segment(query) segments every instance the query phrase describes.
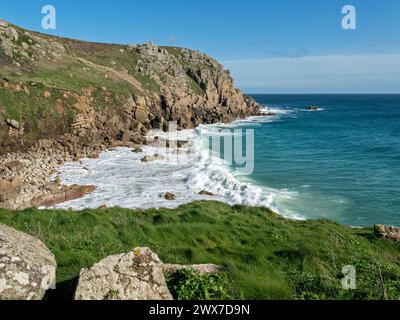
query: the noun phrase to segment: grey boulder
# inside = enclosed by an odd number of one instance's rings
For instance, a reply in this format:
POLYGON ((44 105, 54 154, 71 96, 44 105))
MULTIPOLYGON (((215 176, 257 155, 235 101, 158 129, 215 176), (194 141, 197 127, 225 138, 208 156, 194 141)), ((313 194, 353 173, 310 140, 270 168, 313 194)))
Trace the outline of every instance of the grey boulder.
POLYGON ((110 256, 93 265, 90 269, 81 269, 78 285, 75 294, 75 300, 173 300, 166 283, 163 272, 163 265, 158 256, 148 248, 136 248, 132 251, 124 254, 110 256))
POLYGON ((55 281, 56 263, 54 256, 44 244, 39 239, 16 230, 7 226, 0 224, 0 300, 38 300, 42 299, 45 293, 55 281))

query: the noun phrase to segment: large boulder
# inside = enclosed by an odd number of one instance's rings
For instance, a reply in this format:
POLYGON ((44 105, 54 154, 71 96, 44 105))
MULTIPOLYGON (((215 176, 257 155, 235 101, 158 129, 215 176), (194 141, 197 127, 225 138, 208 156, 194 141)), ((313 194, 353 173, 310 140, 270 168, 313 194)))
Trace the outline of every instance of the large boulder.
POLYGON ((80 273, 79 281, 75 295, 75 300, 172 300, 172 297, 167 287, 163 272, 163 265, 158 256, 148 248, 137 248, 128 253, 110 256, 106 258, 94 265, 89 269, 82 269, 80 273))
POLYGON ((44 244, 36 238, 4 225, 0 225, 0 300, 38 300, 42 299, 45 293, 55 281, 56 263, 54 256, 44 244))

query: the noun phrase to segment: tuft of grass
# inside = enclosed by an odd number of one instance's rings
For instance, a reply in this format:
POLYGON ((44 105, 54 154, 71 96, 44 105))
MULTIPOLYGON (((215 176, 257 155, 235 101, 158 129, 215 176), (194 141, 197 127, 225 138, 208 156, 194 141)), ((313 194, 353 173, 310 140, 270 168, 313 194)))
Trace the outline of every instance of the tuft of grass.
MULTIPOLYGON (((30 209, 19 212, 0 211, 0 222, 37 237, 43 241, 55 255, 58 265, 56 294, 58 298, 70 297, 81 268, 87 268, 109 255, 127 252, 138 246, 147 246, 157 253, 164 262, 186 264, 214 263, 222 267, 222 272, 227 278, 236 297, 246 299, 397 299, 400 295, 400 247, 397 243, 376 237, 370 228, 357 229, 342 226, 329 221, 294 221, 285 219, 264 208, 234 207, 216 202, 196 202, 171 210, 165 209, 144 211, 115 208, 104 210, 84 210, 77 212, 57 210, 44 210, 30 209), (352 265, 356 268, 357 290, 344 290, 341 285, 343 266, 352 265)), ((186 290, 182 297, 189 297, 190 292, 186 290)))

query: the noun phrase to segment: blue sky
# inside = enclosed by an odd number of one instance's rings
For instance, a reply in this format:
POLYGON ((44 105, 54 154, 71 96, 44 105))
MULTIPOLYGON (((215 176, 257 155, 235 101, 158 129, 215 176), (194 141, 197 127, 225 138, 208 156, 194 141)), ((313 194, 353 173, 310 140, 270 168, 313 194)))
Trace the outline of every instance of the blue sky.
POLYGON ((246 92, 285 93, 380 93, 391 92, 400 93, 400 1, 396 0, 282 0, 278 1, 258 0, 204 0, 200 1, 180 0, 109 0, 50 0, 46 1, 30 0, 1 0, 0 17, 25 28, 41 31, 42 5, 53 4, 57 10, 57 30, 48 33, 92 41, 122 43, 141 43, 151 40, 157 44, 187 47, 200 50, 214 56, 230 69, 238 85, 246 92), (357 30, 343 30, 341 26, 341 8, 349 3, 357 9, 357 30))

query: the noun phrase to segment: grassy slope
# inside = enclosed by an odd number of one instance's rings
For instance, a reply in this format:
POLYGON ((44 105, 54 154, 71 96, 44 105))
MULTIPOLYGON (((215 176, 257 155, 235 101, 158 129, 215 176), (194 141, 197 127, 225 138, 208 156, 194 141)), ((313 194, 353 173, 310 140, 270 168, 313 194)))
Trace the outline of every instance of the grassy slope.
POLYGON ((325 221, 296 222, 283 219, 266 209, 229 206, 214 202, 197 202, 172 210, 158 210, 138 211, 115 208, 104 210, 86 210, 79 212, 57 211, 40 211, 33 209, 15 213, 0 210, 0 222, 36 236, 43 240, 55 255, 58 263, 57 277, 59 294, 68 286, 73 290, 71 279, 75 278, 82 267, 87 267, 111 254, 126 252, 137 246, 148 246, 157 253, 163 261, 173 263, 215 263, 222 266, 230 279, 236 298, 257 299, 379 299, 385 298, 396 299, 400 296, 400 246, 393 242, 376 238, 371 229, 353 229, 325 221), (357 267, 357 290, 347 291, 340 288, 341 268, 350 264, 357 267))

